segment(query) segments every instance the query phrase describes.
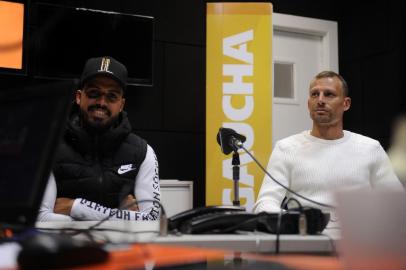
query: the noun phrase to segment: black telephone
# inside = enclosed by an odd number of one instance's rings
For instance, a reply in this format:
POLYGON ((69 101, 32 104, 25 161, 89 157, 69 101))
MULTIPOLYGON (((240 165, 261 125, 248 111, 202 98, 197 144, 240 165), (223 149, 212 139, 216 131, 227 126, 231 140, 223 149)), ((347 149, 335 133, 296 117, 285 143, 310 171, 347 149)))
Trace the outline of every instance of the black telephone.
POLYGON ((238 206, 208 206, 188 210, 180 213, 168 219, 168 228, 170 232, 178 232, 190 234, 207 233, 219 233, 233 225, 237 224, 241 221, 246 220, 250 216, 256 216, 253 214, 245 212, 245 208, 238 206))
MULTIPOLYGON (((257 214, 246 212, 244 207, 236 206, 209 206, 188 210, 180 213, 168 219, 168 230, 173 233, 198 234, 220 234, 233 233, 238 230, 251 231, 257 230, 272 233, 278 233, 277 226, 278 214, 262 212, 257 214)), ((307 234, 316 234, 322 231, 327 225, 329 218, 329 214, 322 213, 321 210, 312 208, 304 208, 303 212, 306 216, 308 225, 307 230, 307 234)), ((296 234, 299 232, 298 225, 300 211, 291 211, 282 215, 280 231, 278 232, 282 234, 296 234)))

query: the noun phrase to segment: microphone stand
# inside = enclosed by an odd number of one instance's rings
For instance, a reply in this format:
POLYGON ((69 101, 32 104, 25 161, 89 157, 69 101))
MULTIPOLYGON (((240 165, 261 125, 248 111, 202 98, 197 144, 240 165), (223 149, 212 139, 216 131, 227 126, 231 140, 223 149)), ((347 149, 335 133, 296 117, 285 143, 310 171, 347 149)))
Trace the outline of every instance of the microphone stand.
POLYGON ((239 193, 239 183, 240 173, 240 169, 239 164, 240 166, 240 160, 238 151, 234 150, 233 153, 232 162, 233 168, 233 176, 234 192, 234 196, 233 205, 236 206, 240 206, 239 193))

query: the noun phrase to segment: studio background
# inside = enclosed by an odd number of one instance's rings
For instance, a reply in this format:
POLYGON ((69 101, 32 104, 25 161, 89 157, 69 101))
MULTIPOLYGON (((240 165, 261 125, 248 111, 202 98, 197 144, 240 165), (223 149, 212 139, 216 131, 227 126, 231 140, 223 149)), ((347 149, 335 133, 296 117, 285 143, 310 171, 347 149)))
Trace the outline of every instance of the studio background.
MULTIPOLYGON (((194 180, 194 206, 202 206, 205 202, 205 49, 206 1, 200 0, 123 0, 65 1, 59 0, 37 1, 26 1, 27 6, 39 2, 56 4, 64 6, 81 7, 144 15, 154 17, 153 66, 153 86, 128 86, 126 107, 134 132, 145 138, 155 150, 159 161, 161 179, 194 180)), ((406 112, 406 92, 403 81, 405 74, 405 3, 401 1, 356 1, 324 0, 276 0, 272 2, 274 12, 337 21, 338 25, 339 53, 339 71, 348 82, 352 99, 352 108, 345 114, 344 128, 368 136, 380 141, 386 150, 390 144, 392 124, 397 116, 406 112)), ((32 75, 29 62, 27 75, 0 74, 1 89, 40 81, 32 75)), ((26 34, 30 35, 30 16, 28 16, 28 30, 26 34)), ((78 42, 93 42, 90 40, 78 40, 78 42)))

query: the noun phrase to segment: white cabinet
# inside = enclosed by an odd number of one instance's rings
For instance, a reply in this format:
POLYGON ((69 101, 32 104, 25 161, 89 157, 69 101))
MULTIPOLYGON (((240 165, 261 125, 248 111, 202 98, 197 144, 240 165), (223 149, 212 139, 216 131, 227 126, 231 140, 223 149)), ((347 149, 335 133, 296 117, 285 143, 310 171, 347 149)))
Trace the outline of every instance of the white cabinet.
POLYGON ((193 208, 193 181, 182 181, 176 180, 160 179, 161 197, 161 202, 165 210, 167 217, 170 217, 176 214, 193 208))

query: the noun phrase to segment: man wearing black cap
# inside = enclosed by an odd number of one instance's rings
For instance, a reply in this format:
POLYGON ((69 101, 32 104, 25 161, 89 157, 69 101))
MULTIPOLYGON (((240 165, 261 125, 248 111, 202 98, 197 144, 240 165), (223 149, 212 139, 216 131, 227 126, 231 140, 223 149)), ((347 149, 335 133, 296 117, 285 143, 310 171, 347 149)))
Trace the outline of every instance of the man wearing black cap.
POLYGON ((126 87, 127 71, 125 66, 113 58, 108 56, 89 59, 86 63, 81 77, 74 104, 69 119, 63 141, 59 148, 54 170, 54 177, 48 185, 38 219, 39 221, 58 220, 100 220, 104 218, 130 220, 154 220, 159 218, 160 194, 158 168, 158 163, 153 149, 141 138, 131 132, 132 129, 126 114, 123 110, 125 102, 124 93, 126 87), (127 205, 126 209, 121 209, 123 205, 127 205))

